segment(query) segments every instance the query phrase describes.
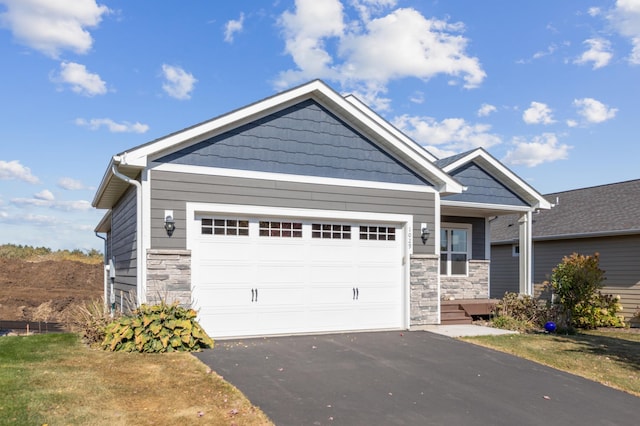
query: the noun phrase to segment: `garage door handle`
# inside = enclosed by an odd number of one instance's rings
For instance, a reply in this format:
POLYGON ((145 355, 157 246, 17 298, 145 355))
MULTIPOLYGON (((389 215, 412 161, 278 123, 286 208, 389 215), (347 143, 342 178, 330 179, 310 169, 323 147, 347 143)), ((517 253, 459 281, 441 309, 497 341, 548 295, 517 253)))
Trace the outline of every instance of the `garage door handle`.
POLYGON ((255 302, 258 302, 258 289, 255 289, 255 302))
POLYGON ((353 290, 353 300, 358 300, 359 296, 359 290, 360 289, 356 288, 351 289, 353 290))
POLYGON ((251 291, 252 295, 251 302, 254 302, 255 300, 255 289, 252 288, 251 291))

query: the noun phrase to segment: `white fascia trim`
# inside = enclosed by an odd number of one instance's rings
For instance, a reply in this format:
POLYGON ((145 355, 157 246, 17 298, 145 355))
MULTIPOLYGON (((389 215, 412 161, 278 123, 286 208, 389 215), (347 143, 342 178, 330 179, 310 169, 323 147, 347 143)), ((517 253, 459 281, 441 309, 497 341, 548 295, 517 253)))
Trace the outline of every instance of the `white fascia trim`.
POLYGON ((382 124, 380 116, 375 120, 318 79, 309 83, 250 105, 212 120, 158 140, 154 142, 123 154, 119 159, 122 164, 144 167, 147 165, 148 157, 192 139, 240 122, 250 117, 262 114, 271 109, 280 106, 285 106, 295 100, 310 96, 320 100, 328 101, 340 108, 367 127, 384 141, 389 142, 394 149, 420 166, 441 185, 443 191, 453 193, 462 193, 462 186, 452 178, 432 163, 424 150, 416 150, 413 143, 409 144, 404 139, 400 139, 395 132, 390 131, 388 123, 382 124))
POLYGON ((363 188, 380 189, 412 192, 433 193, 438 192, 435 188, 425 185, 419 185, 401 184, 381 182, 332 178, 274 173, 233 169, 217 168, 201 166, 170 164, 166 163, 151 167, 154 170, 181 173, 188 173, 204 175, 266 180, 280 181, 311 184, 363 188))
POLYGON ((397 138, 415 150, 420 155, 426 157, 429 161, 433 162, 438 159, 435 157, 402 132, 380 116, 368 106, 353 95, 346 95, 344 98, 365 114, 379 125, 392 134, 397 138))
POLYGON ((507 205, 484 203, 478 203, 458 201, 442 200, 440 205, 447 207, 455 207, 472 209, 481 210, 498 210, 508 212, 528 212, 533 210, 533 207, 519 206, 507 205))
POLYGON ((527 194, 531 199, 535 199, 538 203, 532 207, 540 209, 551 209, 551 203, 515 174, 498 161, 489 155, 482 149, 478 149, 448 165, 443 168, 445 172, 449 173, 461 166, 466 164, 475 159, 480 158, 495 170, 510 180, 519 188, 527 194))
POLYGON ((254 115, 259 114, 272 108, 286 103, 292 100, 310 93, 314 91, 326 91, 327 86, 317 80, 309 83, 254 103, 211 120, 160 139, 153 143, 148 144, 124 154, 122 157, 124 164, 131 165, 146 166, 148 156, 172 147, 181 143, 240 121, 254 115))

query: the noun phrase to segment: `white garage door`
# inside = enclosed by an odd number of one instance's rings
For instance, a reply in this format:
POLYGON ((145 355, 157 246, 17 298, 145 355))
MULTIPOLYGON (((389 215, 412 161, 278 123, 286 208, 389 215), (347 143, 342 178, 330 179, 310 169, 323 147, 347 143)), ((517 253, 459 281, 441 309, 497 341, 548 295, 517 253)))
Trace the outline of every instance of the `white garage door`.
POLYGON ((320 219, 322 220, 269 217, 249 217, 240 215, 196 213, 190 234, 193 263, 192 274, 194 307, 199 311, 199 322, 213 338, 298 333, 400 328, 404 326, 405 300, 403 254, 404 230, 401 224, 320 219))

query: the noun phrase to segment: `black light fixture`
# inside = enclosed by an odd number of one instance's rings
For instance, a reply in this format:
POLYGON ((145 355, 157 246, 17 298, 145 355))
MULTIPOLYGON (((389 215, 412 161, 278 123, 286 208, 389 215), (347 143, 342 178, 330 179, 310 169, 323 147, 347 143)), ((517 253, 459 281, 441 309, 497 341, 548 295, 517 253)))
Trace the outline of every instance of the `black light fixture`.
POLYGON ((429 231, 427 223, 422 223, 421 226, 421 239, 424 245, 427 241, 430 235, 430 231, 429 231))
POLYGON ((175 221, 172 215, 166 215, 164 223, 164 227, 166 231, 168 236, 172 236, 173 233, 175 229, 175 221))

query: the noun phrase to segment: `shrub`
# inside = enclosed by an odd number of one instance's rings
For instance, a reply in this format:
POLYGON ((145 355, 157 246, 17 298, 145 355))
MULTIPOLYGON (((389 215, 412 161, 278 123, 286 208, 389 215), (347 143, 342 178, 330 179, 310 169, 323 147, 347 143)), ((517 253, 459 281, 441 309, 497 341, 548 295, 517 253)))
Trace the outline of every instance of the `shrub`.
POLYGON ((104 299, 100 298, 92 301, 88 301, 74 306, 70 309, 66 322, 72 331, 79 333, 82 339, 91 346, 100 345, 103 341, 106 334, 105 330, 107 325, 114 320, 104 303, 104 299))
POLYGON ((123 317, 107 325, 105 337, 101 346, 112 351, 141 352, 153 352, 198 351, 204 348, 211 348, 215 344, 212 340, 195 320, 197 314, 193 309, 189 309, 179 306, 177 302, 170 305, 163 302, 157 305, 142 305, 128 316, 123 317))
POLYGON ((580 303, 574 308, 573 317, 573 322, 576 327, 587 329, 594 329, 598 327, 624 327, 625 325, 622 315, 617 315, 622 309, 619 296, 606 295, 598 292, 586 303, 580 303))
POLYGON ((542 328, 544 323, 555 316, 553 309, 546 302, 542 302, 528 295, 520 295, 516 293, 507 292, 504 296, 495 306, 493 310, 494 317, 492 323, 494 327, 518 331, 528 331, 542 328))
POLYGON ((551 280, 551 286, 566 314, 568 327, 582 327, 589 322, 593 322, 593 318, 587 318, 594 315, 589 313, 594 304, 598 302, 596 297, 603 284, 605 271, 599 269, 599 254, 589 255, 574 254, 564 257, 562 262, 552 271, 551 280))

